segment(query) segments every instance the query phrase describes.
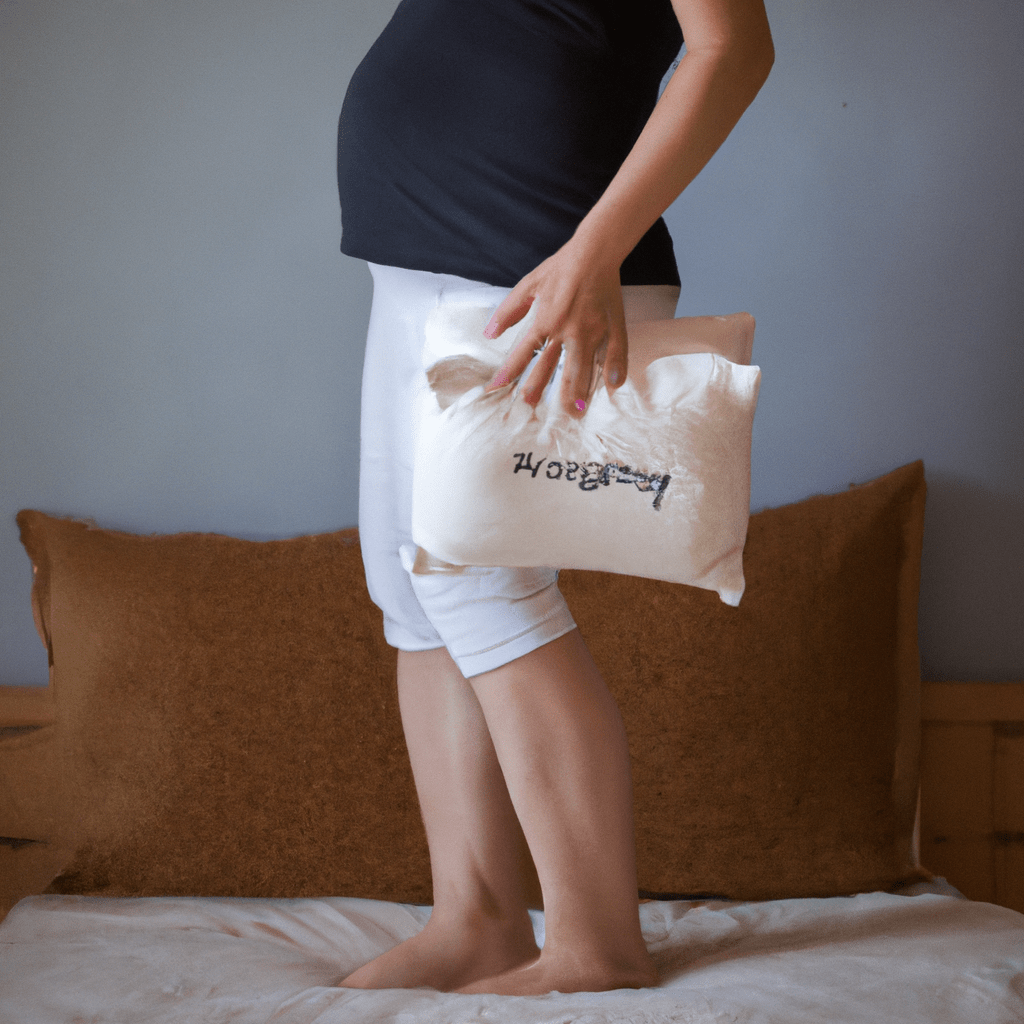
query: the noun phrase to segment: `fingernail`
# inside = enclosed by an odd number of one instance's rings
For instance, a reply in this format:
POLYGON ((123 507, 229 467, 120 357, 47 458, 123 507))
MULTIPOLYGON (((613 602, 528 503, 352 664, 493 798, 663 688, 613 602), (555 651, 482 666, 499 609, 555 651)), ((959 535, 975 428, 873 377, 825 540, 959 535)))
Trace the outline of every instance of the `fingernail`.
POLYGON ((586 402, 581 399, 577 399, 575 403, 576 408, 581 412, 585 411, 586 407, 586 402))
POLYGON ((496 323, 492 320, 485 328, 483 333, 486 338, 493 339, 497 334, 496 323))
POLYGON ((620 382, 621 376, 619 370, 612 370, 609 376, 610 383, 614 386, 618 386, 620 382))
POLYGON ((485 390, 493 390, 505 386, 507 379, 505 374, 497 374, 486 387, 485 390))

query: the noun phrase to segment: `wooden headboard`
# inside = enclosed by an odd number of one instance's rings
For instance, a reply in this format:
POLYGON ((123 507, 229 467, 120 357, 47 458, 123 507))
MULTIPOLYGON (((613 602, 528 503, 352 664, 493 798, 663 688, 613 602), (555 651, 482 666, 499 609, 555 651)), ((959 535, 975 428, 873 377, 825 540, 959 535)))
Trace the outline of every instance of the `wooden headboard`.
POLYGON ((971 899, 996 903, 1024 912, 1024 683, 924 682, 922 692, 921 820, 920 842, 922 863, 931 871, 942 876, 971 899))

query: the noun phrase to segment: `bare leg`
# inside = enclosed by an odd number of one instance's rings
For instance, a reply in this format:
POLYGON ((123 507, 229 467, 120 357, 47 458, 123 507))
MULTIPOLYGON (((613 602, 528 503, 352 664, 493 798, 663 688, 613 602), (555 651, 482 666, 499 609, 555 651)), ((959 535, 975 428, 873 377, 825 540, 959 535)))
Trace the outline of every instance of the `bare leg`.
POLYGON ((538 880, 509 796, 478 700, 445 648, 422 652, 398 652, 398 685, 402 720, 428 839, 435 903, 428 923, 420 933, 350 974, 340 984, 347 987, 370 988, 428 987, 447 990, 499 973, 538 957, 527 907, 540 905, 538 880))
POLYGON ((481 705, 513 803, 539 873, 545 908, 545 945, 537 961, 460 989, 464 991, 518 994, 603 990, 657 984, 657 974, 643 941, 639 925, 631 778, 627 742, 621 715, 577 629, 502 667, 469 680, 481 705))

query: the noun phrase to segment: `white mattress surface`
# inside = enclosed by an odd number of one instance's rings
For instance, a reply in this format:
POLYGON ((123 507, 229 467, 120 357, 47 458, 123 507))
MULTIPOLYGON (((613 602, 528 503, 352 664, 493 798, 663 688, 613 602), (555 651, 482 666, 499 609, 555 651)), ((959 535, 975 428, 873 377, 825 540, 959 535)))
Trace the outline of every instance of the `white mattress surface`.
MULTIPOLYGON (((195 898, 113 899, 39 895, 21 901, 0 927, 0 1020, 6 1024, 222 1024, 338 1024, 352 1022, 411 1024, 570 1024, 878 1024, 879 1020, 914 1024, 1009 1024, 1024 1020, 1024 915, 996 906, 933 893, 910 896, 876 893, 844 898, 787 900, 758 903, 670 902, 641 904, 642 927, 663 979, 658 988, 526 998, 451 994, 424 989, 360 991, 331 987, 338 978, 423 927, 430 908, 345 898, 282 900, 195 898)), ((539 940, 543 939, 543 915, 533 917, 539 940)))

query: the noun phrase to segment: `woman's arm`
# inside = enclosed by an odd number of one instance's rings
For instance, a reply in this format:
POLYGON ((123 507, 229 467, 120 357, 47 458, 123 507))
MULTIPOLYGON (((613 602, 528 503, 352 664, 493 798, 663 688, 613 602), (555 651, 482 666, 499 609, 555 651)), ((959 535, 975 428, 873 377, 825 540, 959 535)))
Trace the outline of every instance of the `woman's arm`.
POLYGON ((625 382, 629 362, 618 270, 627 255, 718 149, 765 82, 775 56, 763 0, 672 0, 685 37, 686 51, 637 142, 600 199, 561 249, 519 282, 497 310, 485 333, 492 338, 523 318, 535 302, 538 314, 531 330, 513 350, 489 386, 498 387, 519 377, 547 338, 551 340, 522 389, 525 400, 535 405, 553 373, 563 346, 566 351, 561 394, 562 406, 573 415, 583 415, 575 403, 588 397, 595 357, 603 353, 605 382, 609 392, 625 382))

